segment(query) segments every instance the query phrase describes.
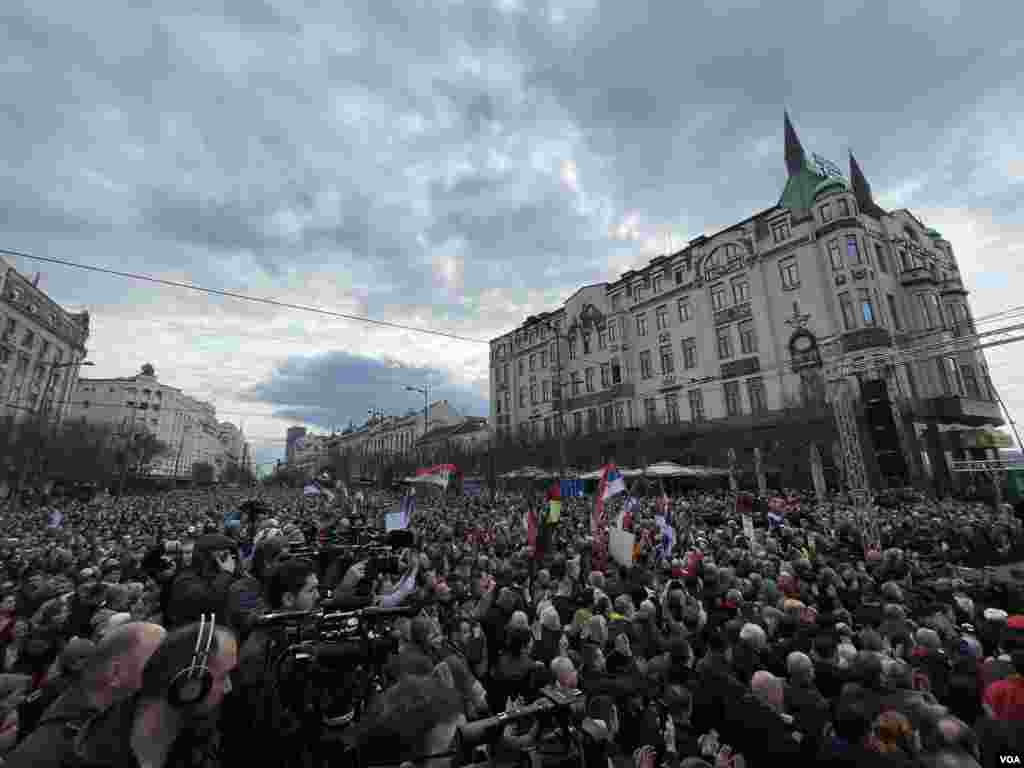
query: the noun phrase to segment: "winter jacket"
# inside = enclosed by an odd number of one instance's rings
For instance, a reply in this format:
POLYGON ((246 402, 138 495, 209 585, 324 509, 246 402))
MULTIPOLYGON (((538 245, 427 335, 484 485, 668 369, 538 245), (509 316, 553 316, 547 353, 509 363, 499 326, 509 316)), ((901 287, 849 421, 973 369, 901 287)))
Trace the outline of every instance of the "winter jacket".
POLYGON ((68 762, 73 754, 75 738, 85 723, 99 711, 89 701, 82 689, 76 685, 65 692, 43 713, 38 725, 16 749, 6 757, 5 768, 58 768, 68 762))

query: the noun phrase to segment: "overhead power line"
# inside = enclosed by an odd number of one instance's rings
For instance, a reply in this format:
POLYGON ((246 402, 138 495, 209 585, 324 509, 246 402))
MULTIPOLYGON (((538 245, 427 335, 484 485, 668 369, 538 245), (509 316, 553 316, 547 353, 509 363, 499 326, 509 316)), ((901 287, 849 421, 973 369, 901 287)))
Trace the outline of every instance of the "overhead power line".
POLYGON ((347 320, 472 343, 489 345, 488 341, 447 332, 421 328, 352 314, 338 312, 317 307, 292 303, 265 297, 252 296, 236 292, 213 288, 136 273, 128 272, 55 258, 34 255, 24 252, 0 248, 0 254, 68 267, 103 274, 204 293, 244 301, 317 314, 347 320))

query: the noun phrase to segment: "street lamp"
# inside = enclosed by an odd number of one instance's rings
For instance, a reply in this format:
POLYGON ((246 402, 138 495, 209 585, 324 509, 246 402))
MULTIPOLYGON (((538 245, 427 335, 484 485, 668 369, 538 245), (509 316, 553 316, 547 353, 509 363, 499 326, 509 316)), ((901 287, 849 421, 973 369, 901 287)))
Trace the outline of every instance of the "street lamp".
POLYGON ((424 409, 423 413, 424 419, 424 437, 428 430, 429 391, 429 385, 426 384, 422 387, 418 387, 407 385, 405 386, 405 390, 422 394, 424 398, 424 409))
MULTIPOLYGON (((560 342, 564 339, 568 344, 570 337, 568 333, 562 335, 553 321, 549 321, 547 325, 556 338, 556 357, 555 364, 558 389, 557 404, 558 415, 557 422, 557 431, 559 443, 559 478, 564 479, 566 467, 565 416, 565 407, 564 390, 562 378, 561 351, 561 346, 560 342)), ((578 320, 580 328, 587 330, 604 325, 606 321, 606 317, 598 308, 591 304, 585 304, 581 309, 578 320)))

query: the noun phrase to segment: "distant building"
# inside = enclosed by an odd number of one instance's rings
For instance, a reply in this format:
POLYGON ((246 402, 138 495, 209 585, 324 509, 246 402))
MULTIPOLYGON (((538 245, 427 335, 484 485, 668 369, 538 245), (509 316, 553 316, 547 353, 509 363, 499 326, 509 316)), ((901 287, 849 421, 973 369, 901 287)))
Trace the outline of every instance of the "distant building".
POLYGON ((449 447, 462 453, 476 453, 485 449, 490 444, 492 432, 487 419, 482 417, 467 417, 457 423, 443 426, 431 430, 416 443, 416 448, 436 452, 442 452, 449 447))
POLYGON ((110 379, 79 379, 73 405, 68 411, 67 419, 111 428, 116 434, 128 437, 147 431, 169 447, 168 452, 156 458, 148 469, 148 474, 167 477, 189 477, 194 463, 207 463, 214 467, 216 477, 220 476, 230 464, 241 464, 245 450, 244 435, 236 425, 217 421, 215 406, 196 399, 178 389, 159 382, 152 367, 147 365, 136 376, 110 379))
POLYGON ((286 462, 289 464, 293 463, 295 446, 296 442, 302 438, 307 434, 307 428, 300 426, 292 426, 286 432, 286 462))
POLYGON ((288 463, 289 467, 299 470, 307 476, 312 478, 326 463, 330 436, 313 434, 303 431, 303 434, 293 442, 291 457, 288 463))
MULTIPOLYGON (((329 451, 346 456, 354 474, 369 473, 381 462, 393 458, 415 456, 421 447, 419 443, 424 434, 424 419, 422 410, 409 410, 406 414, 398 416, 385 416, 372 418, 361 426, 347 429, 330 439, 329 451)), ((427 410, 427 421, 430 430, 459 426, 467 419, 445 399, 430 404, 427 410)))
POLYGON ((69 313, 54 302, 38 286, 38 275, 33 281, 18 272, 0 255, 0 423, 24 421, 31 413, 43 411, 49 421, 59 423, 66 413, 72 399, 79 373, 79 363, 86 358, 86 345, 90 330, 88 313, 69 313))

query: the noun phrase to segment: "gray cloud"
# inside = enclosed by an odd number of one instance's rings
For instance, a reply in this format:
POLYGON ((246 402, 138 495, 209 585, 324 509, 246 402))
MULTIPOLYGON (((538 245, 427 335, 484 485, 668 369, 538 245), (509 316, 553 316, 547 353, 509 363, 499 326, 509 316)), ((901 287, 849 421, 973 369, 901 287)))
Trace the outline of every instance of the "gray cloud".
MULTIPOLYGON (((900 205, 992 211, 997 226, 1019 215, 1021 181, 1007 178, 990 142, 1013 143, 1011 131, 991 139, 991 130, 1019 122, 1020 6, 1008 4, 985 14, 955 0, 883 5, 830 0, 813 8, 723 0, 704 4, 583 0, 524 0, 517 11, 496 0, 413 4, 390 0, 353 0, 316 7, 298 0, 223 0, 218 4, 189 3, 160 14, 107 0, 85 5, 23 0, 0 11, 0 85, 7 97, 0 124, 8 172, 0 183, 6 245, 132 271, 181 273, 202 284, 271 294, 301 291, 309 273, 357 295, 360 310, 384 319, 416 322, 474 336, 506 330, 528 312, 643 256, 636 242, 615 241, 607 233, 634 211, 646 236, 668 227, 691 237, 745 217, 777 200, 783 181, 781 111, 788 105, 806 146, 844 165, 846 144, 853 146, 876 191, 909 190, 900 205), (571 159, 578 169, 579 193, 559 180, 560 163, 571 159), (436 273, 443 262, 457 278, 447 285, 436 273)), ((47 268, 46 288, 63 303, 119 303, 144 315, 158 294, 149 289, 47 268)), ((294 386, 323 373, 288 362, 265 386, 294 386)), ((290 403, 281 388, 268 401, 290 403)), ((351 366, 348 375, 374 375, 351 366)))
POLYGON ((487 404, 480 392, 455 384, 448 373, 442 370, 411 366, 389 359, 373 359, 336 351, 310 358, 292 358, 283 362, 268 379, 245 393, 246 399, 275 405, 275 417, 315 425, 327 429, 346 426, 350 421, 359 424, 365 421, 367 409, 380 409, 390 414, 402 414, 409 410, 422 410, 422 400, 419 394, 406 391, 404 387, 429 385, 431 401, 446 399, 465 415, 487 415, 487 404))

